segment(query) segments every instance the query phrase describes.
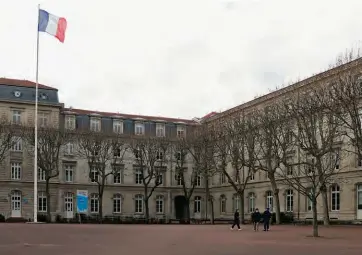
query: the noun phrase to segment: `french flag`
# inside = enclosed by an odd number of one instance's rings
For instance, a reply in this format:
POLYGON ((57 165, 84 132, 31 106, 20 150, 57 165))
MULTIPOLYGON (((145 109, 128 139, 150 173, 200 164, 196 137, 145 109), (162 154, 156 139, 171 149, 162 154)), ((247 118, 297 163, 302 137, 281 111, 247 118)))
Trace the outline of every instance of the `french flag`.
POLYGON ((51 14, 44 10, 40 9, 39 12, 39 16, 38 31, 41 32, 45 32, 57 38, 60 42, 64 43, 65 37, 65 33, 67 26, 67 22, 65 18, 55 16, 55 15, 51 14))

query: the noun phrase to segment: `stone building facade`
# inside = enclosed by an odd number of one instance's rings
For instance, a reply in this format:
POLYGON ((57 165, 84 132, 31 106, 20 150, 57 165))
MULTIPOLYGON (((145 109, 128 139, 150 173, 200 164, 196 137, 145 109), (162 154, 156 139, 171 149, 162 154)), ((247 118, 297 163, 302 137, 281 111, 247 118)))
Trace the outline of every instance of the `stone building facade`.
MULTIPOLYGON (((111 132, 120 132, 131 135, 144 135, 165 136, 169 138, 185 135, 195 126, 201 125, 199 121, 160 117, 140 116, 116 113, 96 112, 89 110, 66 108, 58 99, 57 89, 40 84, 39 89, 39 123, 44 125, 51 124, 63 129, 90 129, 111 132)), ((0 166, 0 213, 8 217, 16 217, 33 218, 33 158, 21 143, 10 150, 5 160, 0 166)), ((97 214, 99 206, 96 196, 96 185, 89 179, 87 161, 74 155, 74 147, 70 144, 63 147, 60 164, 61 168, 59 176, 51 181, 51 207, 53 216, 59 215, 70 219, 76 214, 76 190, 87 190, 89 195, 89 214, 97 214)), ((362 220, 362 165, 353 154, 342 160, 339 178, 344 181, 330 186, 328 190, 330 217, 343 220, 362 220)), ((145 213, 142 203, 143 186, 138 184, 132 155, 126 155, 124 162, 124 166, 119 178, 109 177, 104 195, 103 208, 104 215, 141 216, 145 213)), ((34 122, 35 84, 27 81, 8 79, 0 79, 0 117, 31 126, 34 122)), ((171 160, 167 164, 167 170, 162 177, 162 184, 156 189, 149 202, 151 217, 177 218, 177 203, 182 200, 183 192, 175 176, 176 163, 171 160)), ((202 124, 220 120, 240 111, 257 107, 284 95, 292 89, 310 86, 331 78, 336 71, 354 68, 362 71, 362 60, 357 60, 341 67, 335 68, 302 81, 221 113, 213 114, 204 120, 202 124)), ((210 179, 215 218, 229 218, 238 207, 240 199, 222 174, 217 174, 210 179)), ((269 180, 264 172, 257 172, 247 186, 245 194, 245 215, 247 219, 255 208, 263 209, 269 206, 273 211, 274 199, 269 180)), ((312 217, 311 204, 306 197, 290 187, 279 184, 281 212, 293 212, 294 216, 302 219, 312 217)), ((193 194, 190 205, 192 217, 202 217, 205 212, 205 193, 202 180, 199 182, 193 194)), ((39 184, 38 205, 39 212, 46 212, 43 177, 38 175, 39 184)), ((192 160, 188 158, 187 169, 192 170, 192 160)), ((322 213, 322 205, 320 201, 318 211, 322 213)), ((209 214, 212 208, 208 208, 209 214)))

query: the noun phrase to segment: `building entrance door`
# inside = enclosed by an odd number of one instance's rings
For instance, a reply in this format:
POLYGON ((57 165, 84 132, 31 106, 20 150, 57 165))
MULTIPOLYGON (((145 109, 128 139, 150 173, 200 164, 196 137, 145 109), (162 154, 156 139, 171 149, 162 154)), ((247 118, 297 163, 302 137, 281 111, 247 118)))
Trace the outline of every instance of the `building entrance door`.
POLYGON ((12 209, 11 213, 11 217, 21 217, 21 195, 20 191, 14 191, 11 196, 11 209, 12 209))

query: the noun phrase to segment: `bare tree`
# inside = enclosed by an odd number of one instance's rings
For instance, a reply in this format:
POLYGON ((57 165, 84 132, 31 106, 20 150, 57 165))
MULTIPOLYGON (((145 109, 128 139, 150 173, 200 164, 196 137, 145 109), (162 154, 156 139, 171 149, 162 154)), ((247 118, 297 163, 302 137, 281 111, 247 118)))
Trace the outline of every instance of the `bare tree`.
POLYGON ((220 136, 216 145, 218 149, 216 154, 222 160, 219 166, 219 170, 223 171, 229 182, 236 192, 236 193, 240 198, 240 208, 241 222, 244 222, 245 217, 244 213, 245 209, 245 190, 250 180, 254 175, 257 170, 257 162, 256 155, 258 154, 256 145, 257 133, 255 118, 253 116, 253 112, 247 115, 243 111, 241 113, 225 121, 225 127, 226 133, 221 133, 225 140, 226 144, 224 144, 220 136), (229 164, 234 172, 230 173, 228 169, 229 164), (228 158, 224 157, 226 152, 229 154, 228 158))
POLYGON ((189 154, 192 158, 194 163, 194 167, 193 172, 196 179, 196 183, 200 182, 200 186, 203 179, 203 185, 205 189, 206 200, 205 207, 205 218, 207 221, 208 215, 208 206, 210 203, 211 209, 211 223, 212 225, 214 220, 213 213, 213 200, 210 194, 210 179, 215 175, 216 171, 214 163, 215 143, 212 135, 213 131, 205 125, 203 125, 195 128, 192 133, 188 134, 188 139, 189 146, 187 146, 189 154))
MULTIPOLYGON (((358 165, 362 167, 362 110, 361 106, 362 86, 362 77, 358 68, 356 69, 353 68, 348 70, 343 70, 338 73, 330 83, 328 87, 328 94, 333 101, 333 105, 327 103, 326 108, 332 112, 339 121, 344 131, 344 134, 352 148, 351 153, 357 155, 358 159, 358 165)), ((353 59, 351 55, 347 54, 337 60, 337 64, 343 64, 353 59)), ((349 53, 353 55, 353 52, 349 53)), ((361 62, 362 60, 357 60, 361 62)))
POLYGON ((258 127, 257 125, 258 132, 254 132, 258 135, 258 153, 256 157, 258 161, 258 169, 265 172, 270 181, 274 200, 274 205, 267 205, 275 208, 276 224, 280 224, 280 205, 279 190, 275 173, 279 169, 285 155, 283 152, 293 153, 293 139, 292 132, 290 129, 290 124, 287 115, 283 115, 283 107, 276 103, 266 107, 263 111, 261 111, 256 115, 258 119, 258 127))
POLYGON ((299 94, 294 98, 293 103, 289 102, 285 109, 287 110, 290 117, 295 122, 294 136, 300 150, 300 155, 297 161, 287 157, 289 152, 284 150, 285 155, 283 158, 284 171, 279 172, 283 178, 282 180, 301 193, 305 195, 312 201, 313 219, 313 236, 318 236, 317 213, 317 197, 322 193, 324 221, 325 225, 329 225, 329 215, 327 193, 327 187, 332 181, 340 169, 340 161, 342 150, 341 146, 342 142, 342 135, 339 121, 335 118, 332 106, 333 102, 324 88, 316 88, 299 94), (290 167, 299 166, 299 172, 291 171, 290 167), (327 109, 326 105, 330 105, 327 109))
POLYGON ((149 199, 152 195, 156 188, 163 183, 163 176, 167 169, 168 155, 170 147, 170 142, 166 139, 162 137, 134 137, 131 142, 129 146, 133 153, 137 167, 136 178, 136 183, 142 184, 144 189, 144 197, 143 197, 145 209, 145 219, 147 223, 150 217, 149 212, 149 199))
MULTIPOLYGON (((38 180, 45 181, 45 188, 47 207, 47 221, 50 222, 51 220, 51 202, 50 187, 50 183, 52 179, 58 177, 60 172, 59 163, 61 152, 62 147, 66 142, 68 138, 68 134, 62 130, 57 128, 49 127, 42 128, 38 128, 37 156, 38 172, 38 180)), ((35 139, 34 128, 27 128, 23 136, 29 145, 28 151, 33 155, 35 146, 35 139)))
POLYGON ((189 170, 188 160, 190 145, 185 138, 179 138, 174 143, 174 162, 176 163, 175 172, 175 179, 178 185, 182 185, 182 190, 184 194, 186 202, 186 221, 189 225, 191 218, 190 205, 190 201, 197 183, 197 178, 199 178, 199 174, 197 172, 198 169, 194 167, 191 168, 191 171, 187 171, 189 170))
POLYGON ((6 120, 1 120, 0 123, 0 165, 2 164, 8 154, 9 150, 15 145, 21 141, 22 136, 23 132, 23 128, 19 126, 13 125, 9 122, 6 120))
POLYGON ((90 131, 88 132, 84 132, 76 133, 74 137, 75 138, 77 151, 80 157, 86 159, 89 167, 88 174, 89 177, 92 182, 97 184, 98 193, 99 213, 99 221, 102 222, 103 216, 103 196, 105 187, 109 176, 114 176, 120 173, 126 151, 127 151, 127 142, 130 140, 121 135, 115 134, 108 134, 90 131))

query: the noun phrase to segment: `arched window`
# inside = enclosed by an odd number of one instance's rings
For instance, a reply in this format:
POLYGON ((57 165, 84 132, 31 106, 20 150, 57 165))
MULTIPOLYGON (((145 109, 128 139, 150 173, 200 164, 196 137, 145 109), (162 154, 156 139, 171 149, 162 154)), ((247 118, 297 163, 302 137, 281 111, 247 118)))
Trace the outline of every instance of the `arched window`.
POLYGON ((121 206, 122 198, 120 194, 114 194, 113 199, 113 213, 121 213, 121 206))
POLYGON ((90 200, 90 212, 93 213, 98 213, 99 211, 99 203, 98 194, 93 193, 92 195, 91 193, 90 200))
POLYGON ((226 199, 225 195, 221 195, 220 198, 220 213, 222 214, 226 213, 226 199))
POLYGON ((160 195, 159 194, 156 198, 156 213, 162 214, 163 212, 164 214, 164 197, 160 195))
POLYGON ((201 211, 201 197, 199 196, 195 196, 194 205, 194 213, 200 213, 201 211))
POLYGON ((273 209, 273 195, 272 191, 267 191, 266 196, 266 207, 270 209, 271 212, 273 209))
POLYGON ((286 207, 285 205, 286 212, 293 212, 293 190, 289 189, 291 190, 287 190, 286 193, 286 207))
POLYGON ((339 211, 340 209, 340 189, 339 185, 333 185, 331 188, 331 211, 339 211))
POLYGON ((255 210, 255 195, 254 193, 250 193, 249 196, 249 200, 248 198, 249 204, 249 212, 254 212, 255 210))
POLYGON ((135 213, 143 213, 143 196, 139 194, 135 196, 135 213))

